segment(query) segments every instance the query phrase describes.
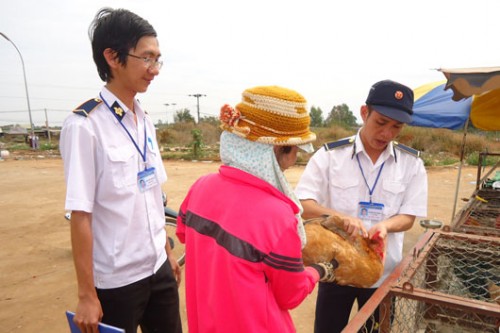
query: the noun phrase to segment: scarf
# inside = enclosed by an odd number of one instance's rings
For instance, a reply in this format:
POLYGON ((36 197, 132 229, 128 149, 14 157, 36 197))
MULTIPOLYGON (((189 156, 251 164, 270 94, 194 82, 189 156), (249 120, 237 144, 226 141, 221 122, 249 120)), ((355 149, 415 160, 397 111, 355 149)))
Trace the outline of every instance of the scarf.
POLYGON ((269 183, 292 200, 299 207, 299 214, 296 215, 298 221, 297 230, 303 248, 306 243, 306 237, 301 215, 303 211, 301 204, 280 168, 274 152, 273 145, 256 142, 245 139, 226 131, 221 134, 220 145, 220 154, 221 160, 224 164, 241 170, 251 174, 269 183))

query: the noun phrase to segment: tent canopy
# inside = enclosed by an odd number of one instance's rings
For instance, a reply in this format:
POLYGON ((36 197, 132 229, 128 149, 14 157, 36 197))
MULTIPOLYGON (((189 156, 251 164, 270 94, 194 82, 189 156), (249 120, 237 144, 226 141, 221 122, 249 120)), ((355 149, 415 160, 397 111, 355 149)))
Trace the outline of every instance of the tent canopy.
POLYGON ((474 95, 479 95, 485 92, 497 89, 500 89, 500 67, 484 67, 480 68, 469 68, 447 69, 439 69, 447 79, 446 89, 452 89, 453 93, 453 100, 457 101, 474 95))
MULTIPOLYGON (((441 128, 454 129, 463 129, 469 117, 471 122, 476 128, 488 131, 495 131, 500 130, 500 89, 493 90, 485 92, 479 95, 457 101, 453 100, 454 90, 447 90, 449 83, 443 82, 437 82, 429 83, 414 89, 415 100, 413 120, 410 125, 415 126, 441 128)), ((500 80, 500 72, 498 77, 500 80)))
POLYGON ((416 126, 422 126, 441 127, 454 129, 463 127, 464 131, 457 182, 452 219, 455 215, 457 205, 460 180, 465 148, 465 141, 467 130, 466 124, 469 118, 475 127, 485 130, 500 130, 500 67, 490 67, 488 68, 451 69, 440 69, 447 79, 446 83, 439 82, 423 86, 415 89, 414 122, 416 126), (460 118, 465 120, 460 127, 460 118))
POLYGON ((456 102, 452 100, 453 91, 449 90, 445 90, 445 81, 429 83, 414 89, 414 108, 413 121, 408 125, 415 126, 437 128, 444 128, 456 130, 463 128, 469 116, 471 105, 471 98, 456 102))

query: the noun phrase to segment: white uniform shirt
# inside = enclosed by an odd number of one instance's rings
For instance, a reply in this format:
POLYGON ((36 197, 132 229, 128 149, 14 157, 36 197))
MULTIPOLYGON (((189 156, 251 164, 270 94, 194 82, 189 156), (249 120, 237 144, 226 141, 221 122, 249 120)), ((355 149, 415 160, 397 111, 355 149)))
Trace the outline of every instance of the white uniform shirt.
MULTIPOLYGON (((350 216, 357 216, 360 201, 370 202, 369 191, 358 164, 357 155, 369 186, 373 187, 381 166, 385 163, 372 195, 372 202, 384 204, 383 215, 384 220, 398 214, 405 214, 423 217, 427 216, 427 174, 421 159, 409 153, 395 148, 392 141, 374 164, 366 153, 358 132, 353 143, 329 150, 322 147, 313 156, 308 163, 300 179, 295 191, 300 200, 313 199, 319 204, 350 216)), ((383 275, 373 287, 378 287, 393 270, 402 259, 404 232, 388 233, 387 242, 387 249, 383 275)), ((376 222, 363 220, 364 226, 368 231, 376 222)))
POLYGON ((105 289, 124 286, 154 274, 166 260, 164 218, 161 184, 166 181, 167 177, 157 144, 155 129, 151 120, 136 101, 134 107, 137 117, 137 126, 134 121, 133 113, 107 89, 103 88, 100 95, 110 107, 116 102, 124 110, 121 123, 126 127, 142 153, 144 153, 144 128, 146 128, 146 159, 148 168, 155 167, 158 185, 142 193, 139 191, 137 176, 139 171, 144 171, 145 165, 141 155, 118 120, 105 103, 99 104, 87 117, 76 114, 72 114, 66 118, 61 134, 60 149, 64 164, 67 189, 65 209, 92 213, 94 278, 96 287, 105 289))

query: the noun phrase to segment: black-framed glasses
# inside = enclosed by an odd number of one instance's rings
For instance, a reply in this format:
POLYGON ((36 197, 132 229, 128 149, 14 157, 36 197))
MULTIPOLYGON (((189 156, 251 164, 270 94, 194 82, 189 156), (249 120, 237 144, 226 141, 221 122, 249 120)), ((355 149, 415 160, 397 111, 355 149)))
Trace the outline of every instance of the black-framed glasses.
POLYGON ((148 57, 142 57, 127 53, 127 56, 142 60, 147 67, 150 68, 158 68, 159 70, 161 69, 163 65, 163 61, 148 57))

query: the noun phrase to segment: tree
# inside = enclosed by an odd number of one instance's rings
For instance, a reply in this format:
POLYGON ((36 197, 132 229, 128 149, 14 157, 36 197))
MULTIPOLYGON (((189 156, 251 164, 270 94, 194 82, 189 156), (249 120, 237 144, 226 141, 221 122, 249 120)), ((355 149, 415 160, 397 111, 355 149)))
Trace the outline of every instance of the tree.
POLYGON ((186 108, 179 110, 174 114, 174 123, 187 122, 191 122, 195 123, 195 121, 194 117, 190 114, 190 110, 186 108))
POLYGON ((191 132, 193 139, 192 145, 193 149, 193 156, 194 158, 198 158, 202 157, 203 140, 203 136, 201 130, 196 128, 194 130, 193 128, 191 132))
POLYGON ((311 122, 310 126, 313 127, 322 127, 323 125, 323 119, 322 112, 321 108, 313 106, 311 108, 310 114, 311 122))
POLYGON ((325 125, 330 126, 335 124, 345 128, 352 128, 357 126, 357 120, 353 113, 349 109, 349 108, 346 104, 342 104, 333 107, 326 120, 325 121, 325 125))

